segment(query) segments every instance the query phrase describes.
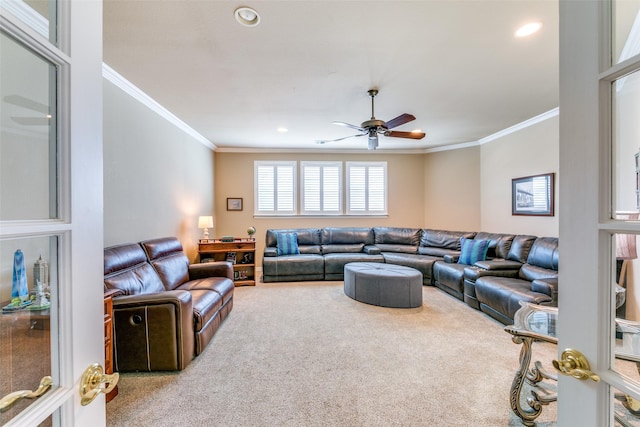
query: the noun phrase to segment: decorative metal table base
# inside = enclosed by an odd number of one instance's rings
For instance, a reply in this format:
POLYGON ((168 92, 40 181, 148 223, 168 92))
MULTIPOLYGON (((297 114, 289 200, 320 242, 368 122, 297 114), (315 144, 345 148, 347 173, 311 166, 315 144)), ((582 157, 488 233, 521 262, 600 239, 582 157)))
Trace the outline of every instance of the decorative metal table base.
POLYGON ((546 379, 557 381, 557 376, 546 372, 539 361, 535 362, 533 367, 530 368, 532 353, 532 344, 537 338, 533 336, 527 336, 521 331, 517 332, 506 328, 507 332, 513 334, 512 341, 517 344, 522 344, 519 359, 520 364, 512 383, 510 391, 510 402, 511 408, 516 415, 521 419, 523 424, 527 426, 534 426, 534 420, 539 416, 542 411, 542 406, 557 401, 557 393, 545 395, 538 393, 535 389, 531 391, 531 396, 526 399, 528 408, 522 406, 522 392, 524 387, 525 381, 534 386, 546 379))

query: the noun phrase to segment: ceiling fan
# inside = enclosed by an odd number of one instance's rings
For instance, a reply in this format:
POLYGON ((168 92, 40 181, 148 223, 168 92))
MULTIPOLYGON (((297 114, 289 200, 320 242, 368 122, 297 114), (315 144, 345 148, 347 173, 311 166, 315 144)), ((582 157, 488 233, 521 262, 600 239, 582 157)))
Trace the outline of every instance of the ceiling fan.
POLYGON ((374 109, 374 98, 378 93, 378 89, 371 89, 367 92, 371 98, 371 119, 363 122, 360 126, 353 125, 348 123, 337 121, 331 122, 334 124, 347 127, 358 131, 361 133, 331 140, 317 140, 317 144, 322 144, 339 141, 353 137, 368 136, 368 150, 375 150, 378 146, 378 134, 390 137, 406 138, 419 140, 425 137, 425 133, 419 132, 393 131, 392 129, 416 119, 413 115, 405 113, 386 122, 375 118, 374 109))
POLYGON ((37 115, 28 117, 18 116, 11 116, 10 118, 16 123, 27 126, 49 126, 52 117, 49 106, 44 104, 16 94, 3 97, 3 102, 19 107, 30 110, 36 113, 42 113, 37 115))

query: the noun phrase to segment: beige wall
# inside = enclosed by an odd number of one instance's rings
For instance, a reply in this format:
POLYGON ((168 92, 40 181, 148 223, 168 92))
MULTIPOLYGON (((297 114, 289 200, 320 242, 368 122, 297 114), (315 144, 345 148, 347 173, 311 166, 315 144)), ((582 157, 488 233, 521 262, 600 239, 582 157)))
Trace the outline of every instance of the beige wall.
POLYGON ((105 246, 163 236, 176 236, 181 240, 190 258, 196 260, 197 241, 201 234, 196 222, 199 215, 214 214, 214 228, 210 235, 217 237, 225 235, 245 236, 247 226, 254 225, 257 229, 257 254, 263 250, 265 230, 269 228, 344 226, 394 226, 501 232, 547 236, 558 236, 558 201, 556 196, 556 217, 527 217, 511 215, 511 178, 551 172, 556 173, 556 189, 558 182, 558 121, 555 117, 483 145, 461 149, 423 154, 390 154, 381 152, 356 154, 280 153, 275 154, 214 152, 106 80, 104 86, 104 125, 105 176, 104 201, 105 246), (254 160, 388 161, 389 215, 385 217, 325 217, 253 218, 253 164, 254 160), (226 211, 226 199, 230 197, 244 198, 243 211, 226 211))
POLYGON ((213 214, 214 152, 108 81, 104 79, 104 234, 105 246, 167 236, 174 236, 180 239, 190 259, 195 259, 197 254, 197 241, 201 232, 197 227, 197 216, 213 214))
POLYGON ((428 228, 467 231, 472 231, 481 229, 480 212, 481 203, 480 190, 480 175, 481 167, 479 146, 467 148, 433 153, 424 155, 425 216, 422 227, 428 228))
POLYGON ((264 239, 267 228, 325 227, 330 226, 383 226, 422 227, 424 219, 424 205, 423 155, 369 153, 357 154, 289 154, 223 153, 217 152, 215 159, 215 214, 213 235, 220 237, 226 235, 245 237, 247 226, 254 225, 257 229, 256 235, 257 263, 261 264, 261 254, 264 248, 264 239), (255 160, 364 161, 387 161, 389 191, 388 217, 367 218, 363 217, 320 217, 253 218, 253 191, 254 186, 253 169, 255 160), (226 199, 230 197, 241 197, 244 202, 243 211, 226 211, 226 199))
POLYGON ((542 236, 557 237, 559 230, 558 212, 559 208, 557 189, 559 181, 559 126, 558 115, 549 119, 480 146, 480 158, 481 230, 489 232, 499 232, 542 236), (555 173, 555 215, 551 217, 527 216, 511 216, 511 179, 540 174, 555 173))

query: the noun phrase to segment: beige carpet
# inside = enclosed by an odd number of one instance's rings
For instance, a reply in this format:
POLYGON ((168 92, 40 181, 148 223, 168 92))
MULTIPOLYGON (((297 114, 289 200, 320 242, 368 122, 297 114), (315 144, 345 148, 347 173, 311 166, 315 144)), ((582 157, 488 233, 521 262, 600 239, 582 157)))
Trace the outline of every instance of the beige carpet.
MULTIPOLYGON (((501 324, 433 287, 423 287, 424 306, 416 309, 396 309, 376 307, 357 302, 343 295, 342 282, 299 282, 236 288, 234 308, 205 352, 180 373, 121 374, 118 398, 107 405, 107 426, 440 426, 521 426, 519 419, 512 414, 509 405, 509 388, 518 363, 520 347, 513 343, 501 324)), ((539 344, 533 357, 549 362, 555 355, 556 347, 539 344)), ((556 403, 544 409, 537 426, 554 426, 556 403)))

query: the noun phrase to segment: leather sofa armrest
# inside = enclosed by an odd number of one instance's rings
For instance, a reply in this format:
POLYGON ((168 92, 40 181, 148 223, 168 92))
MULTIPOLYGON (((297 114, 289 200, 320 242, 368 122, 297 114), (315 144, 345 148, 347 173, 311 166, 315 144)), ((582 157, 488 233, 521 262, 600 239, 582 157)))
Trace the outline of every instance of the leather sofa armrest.
POLYGON ((126 295, 118 296, 113 298, 113 305, 114 309, 163 304, 169 303, 174 304, 179 310, 186 310, 191 316, 192 312, 192 300, 191 295, 188 291, 180 290, 172 290, 174 291, 169 291, 154 293, 131 295, 126 295))
POLYGON ((543 279, 536 279, 532 282, 531 286, 531 290, 539 293, 543 293, 552 297, 554 301, 557 301, 558 287, 558 278, 545 278, 543 279))
POLYGON ((233 267, 231 263, 226 261, 218 261, 214 262, 211 262, 189 265, 189 280, 200 279, 210 277, 226 277, 232 280, 234 279, 233 267))
POLYGON ((443 260, 447 263, 453 264, 458 263, 460 256, 459 254, 446 254, 445 256, 444 254, 443 260))
POLYGON ((266 247, 264 251, 264 256, 267 257, 277 257, 277 248, 275 247, 266 247))
POLYGON ((194 356, 195 344, 192 297, 190 292, 183 290, 174 290, 155 293, 120 296, 113 299, 114 333, 115 350, 118 370, 127 371, 182 370, 188 365, 194 356))
POLYGON ((378 255, 381 253, 381 249, 374 245, 365 245, 363 249, 363 252, 369 255, 378 255))
POLYGON ((523 264, 519 262, 510 260, 498 259, 494 259, 490 260, 478 261, 473 265, 485 270, 519 270, 523 264))
POLYGON ((479 277, 488 276, 495 276, 504 277, 517 278, 518 276, 519 269, 511 269, 513 270, 505 269, 501 270, 495 269, 491 270, 478 267, 476 262, 476 265, 464 268, 464 276, 465 280, 474 283, 479 277))

